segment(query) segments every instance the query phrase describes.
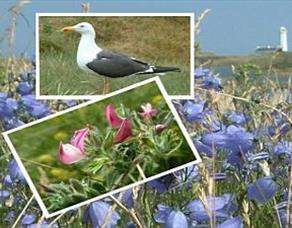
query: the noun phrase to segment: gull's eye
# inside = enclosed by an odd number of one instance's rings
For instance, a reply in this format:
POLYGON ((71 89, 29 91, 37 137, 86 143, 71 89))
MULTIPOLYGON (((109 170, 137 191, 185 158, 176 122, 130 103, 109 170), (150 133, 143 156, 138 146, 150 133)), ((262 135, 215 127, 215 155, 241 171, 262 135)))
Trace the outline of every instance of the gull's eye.
POLYGON ((81 29, 82 28, 86 27, 84 25, 80 25, 81 29))

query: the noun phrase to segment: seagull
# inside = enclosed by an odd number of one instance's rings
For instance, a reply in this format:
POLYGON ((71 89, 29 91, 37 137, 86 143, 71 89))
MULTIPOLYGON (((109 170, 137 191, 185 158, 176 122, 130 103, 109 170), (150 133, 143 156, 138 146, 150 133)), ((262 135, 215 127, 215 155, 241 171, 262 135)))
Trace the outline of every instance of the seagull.
POLYGON ((82 22, 72 26, 63 27, 62 31, 65 32, 75 31, 81 34, 81 38, 79 43, 76 57, 78 66, 83 70, 87 72, 104 76, 104 85, 103 94, 108 93, 109 89, 109 84, 106 78, 117 78, 124 77, 132 75, 151 74, 162 74, 166 72, 180 72, 180 69, 176 67, 167 67, 155 66, 145 62, 129 56, 125 54, 114 52, 100 48, 95 41, 95 32, 94 28, 90 23, 86 22, 82 22))

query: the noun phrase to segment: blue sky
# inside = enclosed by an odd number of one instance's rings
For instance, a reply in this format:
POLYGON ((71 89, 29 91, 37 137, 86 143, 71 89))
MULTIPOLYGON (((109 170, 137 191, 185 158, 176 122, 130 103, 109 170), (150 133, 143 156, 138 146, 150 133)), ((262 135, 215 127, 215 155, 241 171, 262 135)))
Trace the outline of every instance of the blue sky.
MULTIPOLYGON (((198 14, 203 10, 207 8, 212 10, 203 22, 201 32, 197 38, 201 45, 204 51, 227 55, 238 55, 251 54, 257 45, 263 45, 268 44, 277 45, 279 38, 278 31, 280 26, 285 26, 291 34, 288 38, 289 46, 292 49, 292 1, 288 0, 275 1, 269 0, 263 1, 255 0, 251 1, 245 0, 180 0, 87 0, 91 5, 91 12, 194 12, 198 14)), ((28 26, 23 18, 19 17, 17 32, 15 49, 17 53, 26 52, 30 54, 34 52, 34 16, 35 12, 80 12, 81 9, 80 4, 86 0, 63 0, 32 0, 32 3, 26 6, 21 13, 28 19, 30 26, 28 26)), ((7 10, 17 0, 0 0, 0 34, 4 33, 10 19, 7 10)), ((7 44, 2 42, 0 45, 0 53, 5 54, 7 44)))

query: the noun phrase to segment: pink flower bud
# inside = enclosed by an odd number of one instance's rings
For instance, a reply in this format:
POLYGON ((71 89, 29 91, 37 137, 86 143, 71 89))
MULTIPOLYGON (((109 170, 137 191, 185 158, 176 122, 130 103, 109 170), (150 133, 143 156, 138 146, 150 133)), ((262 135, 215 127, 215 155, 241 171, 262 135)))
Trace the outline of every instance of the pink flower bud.
POLYGON ((131 124, 129 120, 125 119, 121 124, 119 129, 115 136, 114 141, 114 143, 119 143, 124 141, 130 137, 132 137, 132 128, 131 124))
POLYGON ((145 119, 150 119, 155 116, 157 115, 158 111, 158 110, 151 107, 153 106, 149 103, 145 104, 147 105, 141 105, 142 111, 144 112, 138 113, 145 119))
POLYGON ((117 115, 113 105, 111 104, 110 104, 106 106, 106 117, 108 122, 111 127, 116 127, 116 128, 120 127, 121 123, 122 125, 123 119, 119 117, 117 116, 119 115, 117 115))
POLYGON ((70 142, 73 146, 77 147, 80 151, 84 152, 85 150, 84 143, 85 139, 88 135, 90 130, 88 129, 90 128, 85 128, 75 131, 73 136, 70 142))
POLYGON ((166 125, 162 124, 157 124, 155 127, 155 131, 158 135, 159 134, 166 129, 166 125))
POLYGON ((86 154, 76 147, 70 144, 64 144, 61 142, 60 141, 59 152, 58 150, 59 156, 59 160, 64 164, 72 164, 77 162, 85 158, 86 156, 86 154))

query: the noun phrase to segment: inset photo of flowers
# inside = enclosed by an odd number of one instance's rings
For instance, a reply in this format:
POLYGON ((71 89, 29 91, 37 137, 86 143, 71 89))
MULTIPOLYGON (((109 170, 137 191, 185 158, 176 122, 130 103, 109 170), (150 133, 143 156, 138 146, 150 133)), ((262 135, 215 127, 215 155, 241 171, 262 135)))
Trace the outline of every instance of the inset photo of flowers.
POLYGON ((159 78, 157 77, 136 84, 116 92, 103 99, 90 101, 11 130, 3 134, 17 162, 46 217, 50 217, 93 201, 156 178, 200 161, 193 144, 171 102, 166 97, 166 92, 159 78))

